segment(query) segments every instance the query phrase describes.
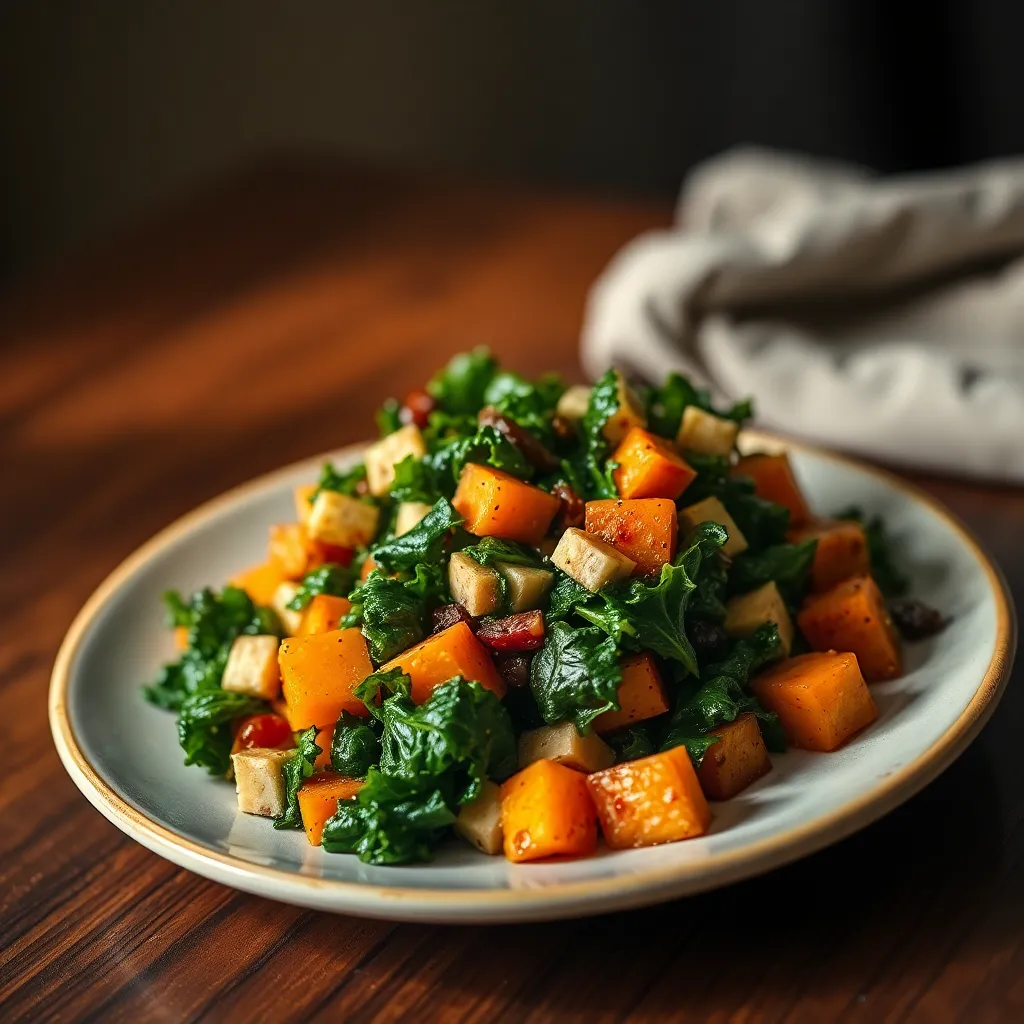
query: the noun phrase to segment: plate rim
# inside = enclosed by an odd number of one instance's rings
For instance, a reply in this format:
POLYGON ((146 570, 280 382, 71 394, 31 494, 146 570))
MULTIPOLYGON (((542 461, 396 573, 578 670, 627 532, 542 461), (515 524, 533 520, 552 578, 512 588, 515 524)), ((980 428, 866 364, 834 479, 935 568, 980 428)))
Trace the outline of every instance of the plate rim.
POLYGON ((98 586, 75 617, 62 642, 53 667, 48 696, 48 713, 52 736, 61 761, 79 790, 109 821, 141 845, 184 868, 243 891, 322 910, 401 920, 498 922, 555 919, 636 907, 711 889, 763 873, 809 855, 869 825, 924 788, 962 753, 988 720, 1008 683, 1016 647, 1017 625, 1013 600, 1001 571, 969 529, 936 498, 892 472, 833 451, 766 431, 746 430, 741 441, 768 450, 794 450, 870 474, 909 499, 925 506, 952 530, 984 570, 996 607, 996 636, 988 666, 968 704, 946 732, 899 771, 885 777, 857 797, 799 827, 700 862, 536 888, 479 889, 417 888, 327 879, 249 862, 230 854, 211 850, 150 818, 121 797, 90 764, 79 744, 67 710, 70 668, 79 647, 103 608, 131 575, 206 520, 251 495, 272 488, 301 467, 359 452, 366 444, 357 444, 301 459, 233 487, 179 517, 131 553, 98 586))

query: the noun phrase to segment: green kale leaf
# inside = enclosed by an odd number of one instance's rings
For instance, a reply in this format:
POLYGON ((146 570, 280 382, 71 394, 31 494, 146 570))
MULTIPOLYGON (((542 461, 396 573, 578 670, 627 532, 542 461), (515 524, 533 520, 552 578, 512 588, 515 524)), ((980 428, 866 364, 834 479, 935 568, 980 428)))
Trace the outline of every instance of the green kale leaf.
POLYGON ((286 806, 282 815, 274 820, 274 829, 299 829, 303 826, 298 800, 298 792, 303 782, 314 773, 314 762, 323 751, 315 742, 317 727, 310 727, 300 735, 295 752, 284 765, 283 770, 285 781, 286 806))
POLYGON ((264 701, 246 695, 220 689, 192 694, 184 700, 178 712, 177 731, 179 742, 185 753, 185 764, 205 766, 212 775, 225 776, 230 766, 230 753, 233 742, 231 722, 238 717, 265 712, 267 707, 264 701))
POLYGON ((651 737, 649 726, 641 724, 630 726, 605 737, 607 743, 612 747, 616 754, 616 763, 634 760, 653 754, 658 750, 651 737))
POLYGON ((314 597, 322 594, 336 596, 346 596, 352 588, 355 572, 352 568, 334 564, 325 564, 306 574, 302 580, 295 595, 287 604, 288 609, 297 611, 305 609, 314 597))
POLYGON ((740 594, 753 590, 771 581, 775 582, 785 601, 791 606, 798 604, 806 589, 807 579, 817 546, 817 539, 811 539, 800 543, 772 545, 759 551, 748 551, 740 555, 734 560, 729 576, 729 588, 731 593, 740 594))
POLYGON ((588 498, 614 498, 618 496, 618 491, 611 474, 614 466, 608 459, 610 447, 603 434, 604 427, 608 421, 619 409, 619 377, 613 369, 609 369, 592 388, 588 408, 581 422, 583 449, 581 455, 563 465, 570 482, 581 496, 588 498))
POLYGON ((543 566, 543 559, 534 549, 519 543, 494 537, 484 537, 476 543, 462 549, 462 552, 484 566, 491 566, 497 563, 504 563, 539 568, 543 566))
POLYGON ((663 385, 644 389, 642 395, 645 404, 649 428, 655 433, 674 439, 678 434, 683 414, 687 406, 695 406, 702 410, 727 419, 731 419, 741 424, 752 417, 753 412, 750 400, 737 403, 725 411, 718 410, 713 406, 710 391, 696 387, 684 376, 674 372, 669 374, 663 385))
POLYGON ((400 405, 396 399, 388 398, 375 415, 376 424, 381 438, 385 437, 399 430, 402 426, 400 415, 400 405))
POLYGON ((881 517, 877 516, 867 518, 861 509, 854 507, 840 513, 836 518, 856 521, 862 524, 866 538, 873 577, 884 595, 888 598, 901 597, 908 591, 910 584, 909 578, 898 566, 893 555, 894 544, 881 517))
POLYGON ((446 542, 453 528, 462 523, 462 518, 445 498, 440 498, 425 517, 410 530, 400 536, 389 539, 377 544, 371 549, 370 554, 376 564, 389 572, 412 569, 419 563, 435 563, 439 561, 446 542))
POLYGON ((331 748, 331 762, 334 769, 344 775, 354 778, 365 778, 370 769, 378 764, 380 759, 380 740, 372 724, 343 710, 334 730, 331 748))
POLYGON ((426 390, 438 403, 445 412, 457 414, 475 414, 484 405, 484 395, 497 370, 497 363, 486 348, 481 347, 470 352, 455 355, 443 370, 428 383, 426 390))
POLYGON ((554 444, 555 440, 552 423, 558 401, 566 387, 556 375, 547 375, 532 383, 511 372, 499 372, 491 381, 484 394, 484 404, 494 407, 501 414, 535 435, 545 444, 554 444))
POLYGON ((356 698, 362 701, 374 718, 382 719, 383 715, 381 708, 383 701, 396 694, 410 698, 411 690, 411 679, 402 669, 396 668, 387 671, 379 670, 371 674, 354 689, 353 693, 356 698))
POLYGON ((331 462, 325 462, 322 467, 315 491, 311 494, 309 500, 311 505, 322 491, 332 491, 351 496, 358 496, 359 486, 366 478, 366 471, 364 463, 360 463, 347 470, 337 470, 331 462))

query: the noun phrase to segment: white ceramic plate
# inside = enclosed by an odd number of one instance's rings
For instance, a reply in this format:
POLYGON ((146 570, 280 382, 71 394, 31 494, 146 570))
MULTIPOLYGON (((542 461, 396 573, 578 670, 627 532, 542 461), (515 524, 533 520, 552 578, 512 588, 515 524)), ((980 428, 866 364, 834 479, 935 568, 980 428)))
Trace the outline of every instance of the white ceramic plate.
MULTIPOLYGON (((760 873, 833 843, 888 812, 933 779, 965 749, 994 709, 1008 676, 1016 637, 1012 606, 1001 577, 966 530, 934 501, 888 474, 815 449, 788 444, 798 473, 816 510, 831 513, 853 504, 883 515, 898 540, 901 562, 913 572, 913 590, 954 618, 941 635, 908 648, 908 671, 900 680, 874 686, 880 720, 837 753, 821 754, 793 751, 774 758, 774 771, 732 801, 715 805, 711 832, 697 840, 558 863, 514 865, 451 841, 432 864, 403 867, 368 867, 350 855, 330 855, 309 846, 302 832, 277 832, 267 820, 238 814, 233 787, 183 765, 172 716, 145 703, 139 689, 173 653, 159 597, 170 586, 186 592, 224 579, 261 558, 269 524, 293 517, 292 489, 316 476, 322 457, 296 464, 230 492, 176 522, 135 553, 106 580, 72 624, 55 664, 50 693, 50 719, 57 750, 76 785, 109 820, 149 849, 190 870, 243 890, 304 906, 383 918, 472 922, 534 920, 581 915, 642 905, 707 889, 760 873)), ((765 435, 749 434, 747 447, 772 449, 781 443, 765 435)), ((358 459, 358 448, 332 455, 341 464, 358 459)))

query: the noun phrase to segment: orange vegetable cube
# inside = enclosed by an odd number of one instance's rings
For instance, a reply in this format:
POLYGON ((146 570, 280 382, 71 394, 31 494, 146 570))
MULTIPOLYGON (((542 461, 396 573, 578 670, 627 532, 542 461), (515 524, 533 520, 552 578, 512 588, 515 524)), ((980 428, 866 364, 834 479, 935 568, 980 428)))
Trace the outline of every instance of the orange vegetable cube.
POLYGON ((468 681, 475 681, 501 698, 505 695, 505 685, 487 650, 464 621, 460 621, 440 632, 434 634, 400 654, 381 667, 384 671, 400 668, 411 677, 411 699, 418 705, 427 700, 434 688, 460 674, 468 681))
POLYGON ((790 527, 796 527, 806 523, 810 516, 807 504, 793 473, 787 453, 774 454, 755 454, 740 458, 734 469, 734 474, 749 477, 754 481, 756 494, 760 497, 786 507, 790 512, 790 527))
POLYGON ((593 725, 596 732, 603 735, 624 727, 656 716, 669 710, 668 695, 652 655, 645 652, 623 658, 620 664, 622 679, 617 693, 620 710, 604 712, 594 720, 593 725))
POLYGON ((755 678, 750 685, 763 707, 777 715, 789 743, 802 749, 831 752, 876 719, 877 711, 854 654, 830 651, 805 654, 783 661, 755 678))
POLYGON ((175 646, 178 651, 183 652, 188 648, 189 627, 184 626, 178 626, 173 629, 173 634, 175 646))
POLYGON ((584 774, 549 760, 537 760, 501 785, 501 802, 504 851, 507 858, 515 862, 524 862, 552 856, 585 856, 595 851, 597 839, 596 814, 584 774))
POLYGON ((364 560, 360 572, 360 579, 365 582, 368 578, 371 572, 378 567, 377 565, 371 556, 367 555, 364 560))
POLYGON ((790 532, 789 539, 795 542, 817 539, 817 546, 810 574, 812 589, 816 591, 826 590, 838 583, 853 576, 870 574, 870 561, 866 538, 862 525, 853 521, 818 519, 790 532))
POLYGON ((331 748, 335 726, 332 725, 318 730, 315 739, 316 744, 321 748, 321 752, 314 761, 314 767, 318 769, 331 769, 331 748))
POLYGON ((859 576, 843 581, 824 593, 808 596, 797 618, 798 624, 809 644, 816 651, 840 650, 855 653, 861 671, 868 682, 896 678, 903 671, 899 641, 883 597, 871 576, 859 576))
POLYGON ((608 846, 617 849, 655 845, 699 836, 707 831, 711 820, 711 812, 686 749, 681 746, 665 752, 626 762, 587 776, 587 785, 596 806, 599 820, 608 846))
POLYGON ((541 542, 560 506, 558 498, 505 472, 469 462, 462 471, 452 505, 463 516, 465 529, 478 536, 493 536, 537 546, 541 542))
POLYGON ((282 642, 279 651, 279 663, 288 721, 295 731, 314 725, 318 728, 333 726, 343 710, 364 718, 368 712, 363 702, 354 696, 353 689, 373 671, 366 642, 358 628, 288 638, 282 642))
POLYGON ((716 800, 730 799, 769 771, 772 765, 755 715, 748 712, 740 715, 733 721, 712 730, 710 734, 718 737, 718 741, 708 748, 697 771, 698 779, 704 792, 709 799, 716 800))
POLYGON ((585 510, 585 531, 602 539, 635 562, 634 575, 655 575, 675 556, 678 533, 678 514, 674 501, 658 498, 643 499, 612 499, 587 502, 585 510))
POLYGON ((229 583, 244 590, 255 604, 265 606, 270 604, 279 585, 287 579, 276 563, 268 561, 245 571, 231 578, 229 583))
POLYGON ((322 633, 337 630, 341 620, 352 609, 348 598, 325 594, 319 594, 312 598, 304 611, 298 634, 303 635, 322 633))
POLYGON ((316 484, 308 484, 297 487, 294 492, 294 501, 297 519, 304 527, 308 522, 312 508, 311 498, 318 488, 316 484))
POLYGON ((674 500, 678 498, 697 475, 670 442, 639 427, 633 427, 615 451, 613 458, 620 465, 613 471, 613 478, 621 496, 628 499, 659 498, 674 500))
POLYGON ((304 526, 299 523, 273 524, 269 531, 269 560, 277 565, 287 579, 297 579, 306 573, 310 558, 309 540, 304 526))
POLYGON ((364 784, 362 780, 353 779, 331 771, 323 771, 315 774, 303 782, 298 792, 298 803, 303 824, 309 843, 314 846, 320 846, 324 826, 329 818, 335 813, 340 799, 349 799, 355 797, 364 784))

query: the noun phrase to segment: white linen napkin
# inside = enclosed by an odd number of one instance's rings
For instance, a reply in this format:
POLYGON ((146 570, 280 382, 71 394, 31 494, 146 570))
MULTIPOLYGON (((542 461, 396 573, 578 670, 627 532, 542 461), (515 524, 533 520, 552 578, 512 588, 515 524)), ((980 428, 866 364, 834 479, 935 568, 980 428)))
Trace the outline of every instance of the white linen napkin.
POLYGON ((852 167, 746 149, 726 154, 696 169, 684 184, 674 228, 641 235, 618 253, 590 291, 582 338, 582 365, 594 377, 613 363, 654 381, 673 368, 687 373, 726 400, 754 395, 759 424, 904 466, 1024 483, 1024 160, 1005 160, 950 172, 881 180, 852 167))

